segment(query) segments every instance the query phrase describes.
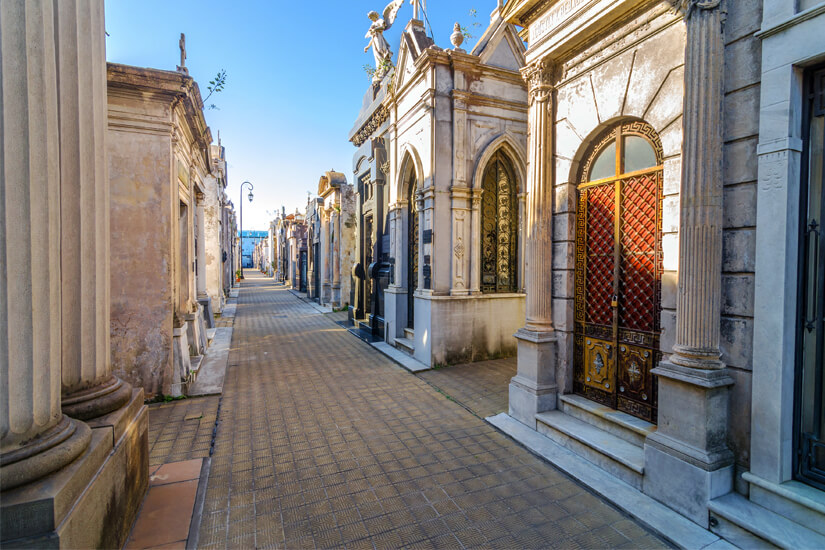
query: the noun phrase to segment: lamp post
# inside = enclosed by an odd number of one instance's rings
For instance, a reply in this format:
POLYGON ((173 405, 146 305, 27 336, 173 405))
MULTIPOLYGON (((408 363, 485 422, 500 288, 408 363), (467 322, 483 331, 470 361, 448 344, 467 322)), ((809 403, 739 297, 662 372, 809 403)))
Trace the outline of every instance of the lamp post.
POLYGON ((243 236, 242 231, 243 209, 243 192, 244 186, 249 185, 249 190, 248 199, 251 203, 253 199, 253 193, 252 191, 254 187, 252 183, 248 181, 244 181, 241 185, 240 190, 240 225, 239 229, 240 239, 240 278, 243 279, 244 278, 243 271, 243 236))

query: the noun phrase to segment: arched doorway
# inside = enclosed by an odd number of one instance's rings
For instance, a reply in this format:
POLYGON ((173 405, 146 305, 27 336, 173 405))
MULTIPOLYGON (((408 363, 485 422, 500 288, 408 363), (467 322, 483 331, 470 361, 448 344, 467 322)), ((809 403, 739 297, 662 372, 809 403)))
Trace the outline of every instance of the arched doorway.
POLYGON ((517 261, 518 257, 518 205, 517 184, 511 162, 505 154, 498 150, 493 156, 485 169, 482 179, 481 212, 481 289, 483 293, 509 293, 518 291, 517 261))
POLYGON ((416 195, 418 191, 418 184, 414 168, 410 168, 407 183, 408 194, 407 201, 408 230, 407 237, 407 328, 414 329, 414 294, 418 285, 418 264, 419 252, 418 239, 419 219, 416 195))
POLYGON ((657 387, 651 371, 659 361, 662 257, 662 147, 656 132, 643 122, 635 121, 617 125, 599 136, 583 158, 577 194, 575 293, 575 362, 574 391, 592 400, 651 422, 657 422, 657 387))

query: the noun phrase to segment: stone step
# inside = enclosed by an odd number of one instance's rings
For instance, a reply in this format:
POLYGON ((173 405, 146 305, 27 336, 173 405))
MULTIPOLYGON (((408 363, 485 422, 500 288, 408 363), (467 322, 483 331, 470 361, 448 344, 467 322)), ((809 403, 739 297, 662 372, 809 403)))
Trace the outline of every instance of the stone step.
POLYGON ((567 414, 560 410, 555 410, 536 414, 537 430, 559 444, 573 451, 580 456, 637 489, 641 490, 644 471, 644 449, 613 434, 567 414))
POLYGON ((711 531, 741 548, 773 548, 804 549, 825 548, 825 536, 824 536, 750 501, 737 493, 730 493, 709 502, 711 531))
POLYGON ((647 436, 657 430, 656 425, 628 414, 597 403, 579 395, 568 394, 560 396, 560 409, 567 414, 619 437, 641 448, 647 436))
POLYGON ((414 341, 414 330, 410 328, 404 328, 404 334, 407 339, 414 341))
POLYGON ((408 338, 395 338, 395 347, 411 355, 415 354, 414 353, 414 341, 408 338))

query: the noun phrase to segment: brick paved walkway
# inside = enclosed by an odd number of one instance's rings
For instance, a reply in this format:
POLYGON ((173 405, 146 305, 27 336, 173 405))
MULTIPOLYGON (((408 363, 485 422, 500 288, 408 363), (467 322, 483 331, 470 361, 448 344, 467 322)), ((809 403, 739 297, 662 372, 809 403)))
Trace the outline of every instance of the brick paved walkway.
POLYGON ((508 410, 509 388, 510 379, 517 373, 517 359, 513 357, 459 365, 416 373, 419 376, 450 398, 456 401, 482 419, 508 410))
POLYGON ((209 397, 185 399, 162 404, 149 404, 149 432, 150 466, 199 458, 208 457, 214 429, 219 399, 218 395, 209 397))
POLYGON ((607 547, 658 548, 664 544, 632 521, 435 390, 423 380, 413 376, 269 279, 250 274, 242 286, 200 534, 201 548, 307 547, 390 548, 404 546, 450 548, 603 548, 607 547))

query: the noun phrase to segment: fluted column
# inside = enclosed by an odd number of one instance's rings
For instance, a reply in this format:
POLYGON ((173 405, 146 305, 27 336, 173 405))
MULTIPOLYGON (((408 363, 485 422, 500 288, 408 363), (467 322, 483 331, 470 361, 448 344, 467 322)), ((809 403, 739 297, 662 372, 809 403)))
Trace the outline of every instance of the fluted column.
POLYGON ((103 0, 60 0, 54 3, 56 11, 57 67, 59 98, 61 200, 60 205, 62 312, 62 376, 63 410, 70 416, 85 420, 109 413, 125 404, 131 396, 131 387, 111 374, 109 310, 110 297, 109 262, 109 197, 105 150, 107 103, 103 0))
POLYGON ((341 297, 340 293, 341 287, 340 252, 341 233, 340 220, 341 216, 339 211, 333 210, 332 214, 331 229, 331 237, 330 244, 332 248, 332 302, 335 307, 340 307, 341 301, 341 297))
POLYGON ((720 360, 720 333, 723 197, 723 113, 722 109, 724 69, 723 15, 719 0, 707 2, 690 2, 686 8, 687 40, 686 47, 683 154, 680 199, 680 219, 679 274, 675 344, 670 360, 678 365, 703 369, 716 369, 724 367, 720 360))
POLYGON ((5 490, 22 485, 59 469, 73 460, 88 446, 91 436, 89 427, 61 413, 61 314, 60 155, 54 11, 52 0, 3 0, 0 4, 0 88, 2 92, 0 124, 0 179, 0 356, 0 489, 5 490))
POLYGON ((547 61, 540 61, 523 69, 522 74, 528 84, 529 104, 528 123, 529 127, 528 150, 528 192, 526 210, 526 233, 525 252, 527 260, 525 272, 526 302, 526 329, 535 332, 553 331, 552 314, 552 266, 553 188, 553 107, 552 64, 547 61))
POLYGON ((719 357, 721 296, 723 168, 722 159, 724 118, 722 109, 724 68, 724 7, 720 0, 677 0, 674 5, 684 14, 687 35, 685 62, 685 92, 683 106, 683 144, 681 160, 679 278, 675 343, 672 354, 651 371, 658 379, 658 430, 645 440, 645 492, 701 525, 708 526, 708 501, 733 489, 733 455, 726 443, 730 392, 733 381, 719 357))
POLYGON ((518 351, 518 371, 509 384, 509 415, 533 428, 536 427, 535 414, 556 408, 556 358, 557 338, 552 321, 552 249, 554 162, 553 126, 554 122, 553 94, 554 64, 550 59, 542 59, 523 69, 522 74, 528 86, 528 173, 525 221, 524 270, 526 297, 526 324, 516 332, 518 351))

